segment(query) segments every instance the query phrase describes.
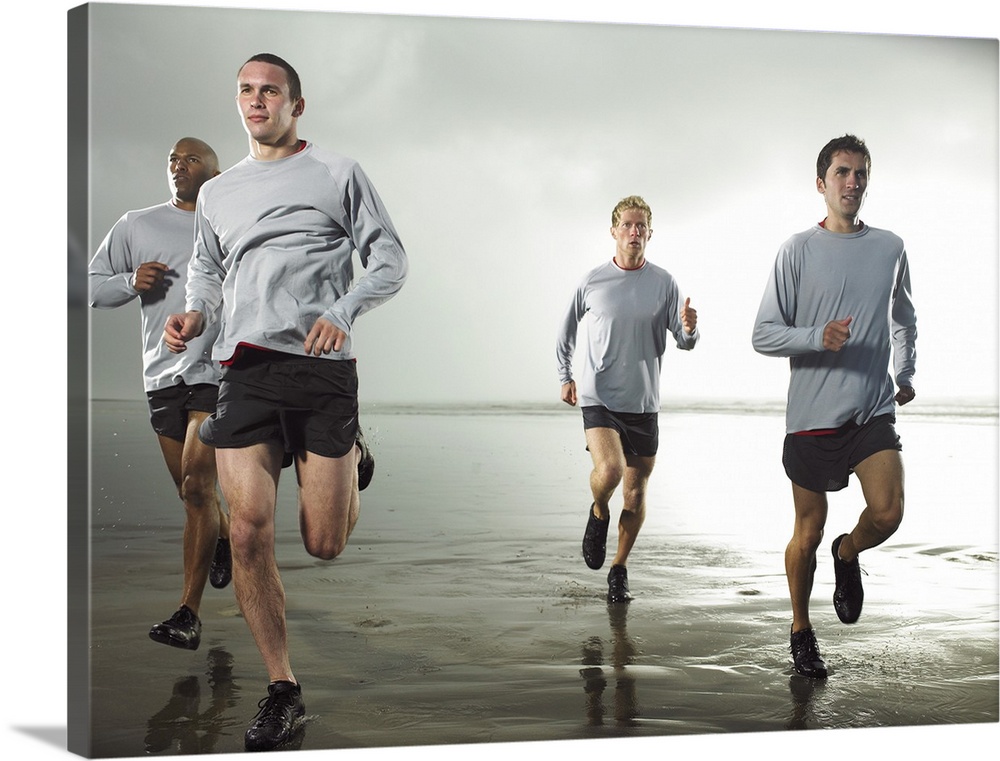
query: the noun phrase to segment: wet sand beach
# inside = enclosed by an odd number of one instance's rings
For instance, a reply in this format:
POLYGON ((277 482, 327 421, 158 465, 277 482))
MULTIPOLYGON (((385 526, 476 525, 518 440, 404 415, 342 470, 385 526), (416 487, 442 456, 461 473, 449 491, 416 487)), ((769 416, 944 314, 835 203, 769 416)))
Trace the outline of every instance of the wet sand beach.
MULTIPOLYGON (((834 585, 828 542, 852 527, 862 501, 857 483, 833 497, 813 598, 814 623, 831 676, 824 684, 794 676, 787 652, 789 613, 782 555, 791 529, 791 493, 780 465, 781 413, 668 409, 661 414, 661 451, 649 490, 647 522, 628 566, 634 601, 628 606, 607 606, 605 571, 590 571, 580 557, 590 463, 577 410, 383 409, 371 405, 361 417, 377 460, 375 480, 362 497, 362 515, 346 552, 332 563, 308 557, 298 535, 293 471, 284 471, 279 495, 277 552, 286 589, 293 669, 303 686, 308 718, 297 747, 304 750, 761 733, 795 730, 997 723, 998 713, 997 415, 899 415, 908 478, 906 516, 900 531, 885 545, 862 556, 867 603, 859 623, 840 625, 830 603, 834 585)), ((92 756, 105 757, 242 752, 243 733, 265 691, 266 674, 229 588, 204 593, 202 646, 195 653, 164 647, 147 638, 148 628, 174 611, 179 593, 182 510, 159 456, 143 402, 94 402, 92 423, 92 756)))

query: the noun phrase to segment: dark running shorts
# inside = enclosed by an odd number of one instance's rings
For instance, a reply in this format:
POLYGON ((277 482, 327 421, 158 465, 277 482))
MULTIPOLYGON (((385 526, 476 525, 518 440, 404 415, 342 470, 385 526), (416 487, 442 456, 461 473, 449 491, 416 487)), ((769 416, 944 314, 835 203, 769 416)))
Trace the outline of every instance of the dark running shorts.
POLYGON ((147 392, 147 398, 150 414, 150 422, 155 432, 159 435, 180 441, 185 441, 188 424, 189 412, 195 411, 209 413, 215 413, 219 389, 215 384, 202 384, 188 385, 182 382, 177 385, 162 389, 147 392))
POLYGON ((875 453, 886 450, 902 451, 902 445, 894 427, 895 417, 891 413, 878 416, 860 426, 851 422, 833 433, 820 435, 787 434, 784 440, 782 462, 788 476, 792 482, 806 489, 817 492, 839 491, 848 485, 849 477, 857 465, 875 453))
POLYGON ((201 424, 200 435, 202 441, 217 448, 241 448, 264 442, 273 442, 282 447, 285 454, 283 465, 290 466, 294 454, 306 451, 328 457, 340 457, 350 452, 355 443, 358 424, 358 380, 355 361, 329 359, 247 348, 232 364, 224 368, 216 413, 201 424))
POLYGON ((658 449, 658 413, 631 413, 613 412, 602 406, 587 406, 582 408, 584 425, 585 430, 592 428, 613 428, 619 433, 625 454, 646 457, 654 457, 658 449))

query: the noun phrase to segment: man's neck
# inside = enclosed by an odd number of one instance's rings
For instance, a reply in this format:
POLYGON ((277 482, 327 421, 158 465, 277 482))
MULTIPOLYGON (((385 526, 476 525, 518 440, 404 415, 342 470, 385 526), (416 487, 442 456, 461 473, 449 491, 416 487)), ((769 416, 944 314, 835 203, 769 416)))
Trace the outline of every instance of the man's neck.
POLYGON ((824 228, 831 232, 841 234, 846 234, 858 232, 864 226, 857 217, 851 218, 844 218, 833 215, 828 215, 823 224, 824 228))
POLYGON ((252 139, 250 141, 250 153, 253 158, 262 161, 272 161, 281 159, 296 153, 301 149, 303 141, 300 140, 293 134, 279 143, 271 145, 263 144, 252 139))
POLYGON ((614 261, 619 268, 626 270, 632 270, 641 268, 645 262, 644 253, 636 257, 632 256, 624 255, 618 252, 614 258, 614 261))

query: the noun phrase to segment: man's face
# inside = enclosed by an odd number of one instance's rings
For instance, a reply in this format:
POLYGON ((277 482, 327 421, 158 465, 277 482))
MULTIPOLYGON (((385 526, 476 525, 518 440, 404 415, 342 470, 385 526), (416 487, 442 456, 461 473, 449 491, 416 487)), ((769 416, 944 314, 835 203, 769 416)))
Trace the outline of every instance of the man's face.
POLYGON ((621 258, 636 260, 643 258, 646 244, 653 233, 648 224, 646 212, 639 209, 624 209, 621 214, 618 224, 611 228, 611 233, 616 241, 616 254, 621 258))
POLYGON ((194 204, 202 185, 218 173, 212 155, 207 153, 200 142, 191 140, 182 140, 173 146, 168 157, 168 179, 175 201, 185 204, 194 204))
POLYGON ((302 98, 293 100, 290 95, 286 72, 280 66, 252 60, 239 71, 237 103, 245 129, 251 139, 263 145, 277 145, 294 130, 295 122, 305 106, 302 98))
POLYGON ((868 167, 865 157, 859 153, 840 151, 834 154, 824 179, 817 178, 817 190, 824 195, 829 214, 848 221, 853 221, 857 219, 865 198, 868 181, 868 167))

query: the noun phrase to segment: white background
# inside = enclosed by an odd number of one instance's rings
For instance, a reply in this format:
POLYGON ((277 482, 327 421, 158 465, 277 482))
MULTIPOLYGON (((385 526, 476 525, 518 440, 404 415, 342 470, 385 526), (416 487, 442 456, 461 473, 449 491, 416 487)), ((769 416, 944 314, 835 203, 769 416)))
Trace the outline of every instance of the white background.
MULTIPOLYGON (((5 229, 14 233, 8 254, 6 325, 14 339, 5 356, 6 384, 11 397, 5 472, 9 485, 4 561, 7 590, 3 647, 8 656, 3 747, 8 758, 62 758, 65 733, 65 397, 65 269, 62 265, 65 235, 65 15, 70 3, 30 2, 8 15, 3 131, 6 154, 5 229)), ((466 3, 421 1, 412 7, 399 2, 297 2, 300 9, 521 18, 964 36, 997 36, 996 16, 977 0, 958 0, 945 4, 912 4, 901 14, 897 3, 845 2, 835 6, 761 0, 755 3, 699 1, 680 8, 631 8, 624 14, 616 4, 546 0, 466 3)), ((753 735, 578 743, 564 750, 587 760, 613 752, 675 756, 807 752, 816 759, 840 758, 843 744, 854 759, 892 753, 914 758, 940 757, 964 747, 996 747, 998 725, 986 726, 753 735)), ((965 246, 944 250, 949 236, 929 242, 919 253, 922 336, 935 336, 929 324, 938 321, 945 336, 959 337, 968 330, 979 331, 982 342, 947 359, 961 374, 988 377, 969 392, 996 392, 996 207, 987 229, 994 246, 963 267, 964 277, 945 288, 938 288, 945 273, 934 262, 955 262, 965 246)), ((877 130, 858 129, 872 144, 876 162, 868 209, 871 223, 898 229, 912 248, 922 229, 942 217, 966 219, 965 187, 953 177, 954 162, 941 163, 938 144, 918 143, 900 157, 888 143, 919 126, 904 120, 877 130), (922 180, 900 184, 899 173, 912 163, 922 180)), ((770 233, 767 249, 775 249, 783 232, 799 228, 794 203, 813 221, 822 211, 818 205, 802 208, 810 193, 810 180, 792 176, 785 161, 779 197, 758 200, 760 215, 752 221, 770 233)), ((868 63, 848 55, 823 62, 828 79, 815 82, 816 107, 843 114, 847 130, 856 94, 863 93, 870 74, 868 63)), ((705 314, 706 327, 722 318, 713 316, 713 279, 690 262, 678 271, 705 314)), ((432 750, 318 752, 309 757, 370 758, 386 756, 464 758, 471 749, 448 747, 432 750)), ((504 759, 511 753, 538 758, 553 751, 548 743, 508 747, 476 747, 476 757, 504 759)), ((683 220, 671 219, 674 195, 661 202, 664 236, 682 236, 683 220)), ((733 176, 731 199, 753 194, 753 177, 733 176)), ((996 144, 982 157, 996 193, 996 144)), ((755 302, 764 275, 754 272, 747 285, 755 302)), ((748 255, 765 264, 773 252, 747 248, 748 255)), ((604 222, 593 222, 596 239, 607 232, 604 222)), ((743 219, 726 219, 737 237, 743 219)), ((588 210, 580 210, 578 223, 592 223, 588 210)), ((407 204, 402 197, 393 206, 403 215, 407 204)), ((247 7, 255 4, 218 2, 218 6, 247 7)), ((584 256, 602 256, 599 247, 584 256)), ((722 196, 705 195, 718 205, 722 196)), ((606 215, 606 202, 594 214, 606 215)))

